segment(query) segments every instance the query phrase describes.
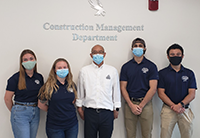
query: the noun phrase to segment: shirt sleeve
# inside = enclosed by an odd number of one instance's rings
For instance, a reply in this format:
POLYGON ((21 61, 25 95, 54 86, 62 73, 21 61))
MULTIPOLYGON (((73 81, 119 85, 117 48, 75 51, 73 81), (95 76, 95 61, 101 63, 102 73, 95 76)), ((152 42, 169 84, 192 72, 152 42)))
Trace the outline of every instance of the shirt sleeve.
POLYGON ((79 73, 78 80, 77 89, 77 93, 76 106, 78 107, 82 107, 84 98, 85 97, 85 93, 84 90, 85 92, 84 87, 84 79, 82 69, 79 73))
POLYGON ((157 68, 155 64, 153 64, 151 70, 149 80, 159 80, 159 77, 157 68))
POLYGON ((18 82, 12 75, 12 77, 8 79, 7 84, 6 90, 15 92, 17 90, 18 86, 18 82))
POLYGON ((120 76, 120 81, 127 81, 128 79, 126 73, 125 66, 123 65, 121 69, 120 76))
POLYGON ((42 75, 41 76, 41 86, 45 85, 44 84, 44 79, 42 75))
POLYGON ((120 91, 119 78, 117 70, 115 68, 115 71, 113 81, 113 92, 112 96, 113 100, 113 105, 114 107, 113 106, 114 109, 122 107, 121 106, 121 95, 120 91))
POLYGON ((192 88, 197 89, 196 81, 195 76, 193 71, 191 71, 189 82, 189 88, 192 88))
POLYGON ((162 77, 162 73, 160 72, 159 71, 159 75, 158 86, 156 87, 161 88, 165 88, 164 85, 164 77, 162 77))
MULTIPOLYGON (((40 88, 41 90, 41 88, 44 84, 44 80, 42 75, 40 73, 40 79, 39 77, 41 86, 40 88)), ((38 95, 38 99, 42 102, 40 103, 43 103, 47 101, 47 99, 42 99, 41 100, 40 95, 38 95)))

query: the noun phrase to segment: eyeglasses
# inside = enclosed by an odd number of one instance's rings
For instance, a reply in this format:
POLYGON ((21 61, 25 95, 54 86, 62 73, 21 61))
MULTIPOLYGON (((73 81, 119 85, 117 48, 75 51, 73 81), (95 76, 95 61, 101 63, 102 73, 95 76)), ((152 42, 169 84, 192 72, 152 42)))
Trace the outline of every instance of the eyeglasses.
POLYGON ((92 51, 92 54, 104 54, 104 51, 103 50, 97 51, 93 50, 95 51, 92 51))

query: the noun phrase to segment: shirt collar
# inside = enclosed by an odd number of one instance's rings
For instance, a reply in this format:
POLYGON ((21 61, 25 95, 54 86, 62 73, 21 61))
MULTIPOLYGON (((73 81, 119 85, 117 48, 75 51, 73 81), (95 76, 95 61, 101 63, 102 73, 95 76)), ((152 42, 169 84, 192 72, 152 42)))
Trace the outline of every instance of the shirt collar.
POLYGON ((95 68, 103 68, 103 67, 105 63, 104 63, 99 67, 93 62, 92 61, 92 66, 95 68))
MULTIPOLYGON (((144 63, 145 63, 145 61, 147 60, 144 55, 142 62, 141 60, 141 63, 138 64, 144 63)), ((138 63, 134 60, 134 56, 132 60, 134 63, 138 63)))
POLYGON ((25 73, 25 77, 28 78, 34 78, 35 74, 35 70, 32 77, 29 77, 26 72, 25 73))
MULTIPOLYGON (((58 86, 59 86, 63 85, 62 82, 61 84, 59 80, 56 81, 58 82, 56 82, 58 86)), ((65 84, 64 85, 67 85, 68 81, 67 83, 67 80, 65 80, 65 84)))
MULTIPOLYGON (((182 71, 181 72, 185 70, 184 66, 182 65, 181 64, 181 69, 180 68, 179 72, 182 71)), ((173 70, 176 71, 171 67, 170 63, 168 67, 170 70, 173 70)))

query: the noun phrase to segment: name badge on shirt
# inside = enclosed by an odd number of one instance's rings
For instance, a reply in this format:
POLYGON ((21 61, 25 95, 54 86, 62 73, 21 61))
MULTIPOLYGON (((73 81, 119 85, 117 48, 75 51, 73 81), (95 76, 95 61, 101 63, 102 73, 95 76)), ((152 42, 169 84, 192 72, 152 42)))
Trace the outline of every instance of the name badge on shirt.
POLYGON ((39 80, 35 80, 36 85, 37 84, 40 84, 40 81, 39 80))

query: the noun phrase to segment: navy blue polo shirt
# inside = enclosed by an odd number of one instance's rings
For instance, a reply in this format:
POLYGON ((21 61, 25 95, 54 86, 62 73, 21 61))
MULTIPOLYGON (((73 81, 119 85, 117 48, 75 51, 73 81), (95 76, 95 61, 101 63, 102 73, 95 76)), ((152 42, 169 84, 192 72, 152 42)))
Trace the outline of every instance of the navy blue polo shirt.
POLYGON ((77 117, 76 114, 76 109, 73 103, 72 103, 75 98, 74 92, 71 92, 67 90, 67 81, 64 85, 62 84, 57 80, 57 84, 59 87, 59 89, 58 90, 53 92, 52 95, 51 99, 47 102, 49 102, 47 114, 46 128, 56 129, 67 129, 72 127, 78 123, 77 117))
POLYGON ((150 87, 149 85, 149 81, 152 80, 158 80, 158 73, 156 65, 152 62, 144 57, 141 63, 138 64, 134 59, 134 58, 129 61, 122 66, 120 76, 120 81, 127 81, 127 88, 126 88, 129 95, 129 97, 140 98, 145 96, 150 87))
POLYGON ((165 93, 173 103, 177 104, 183 100, 188 94, 188 89, 191 88, 197 89, 195 77, 194 73, 190 69, 184 68, 182 65, 180 71, 176 72, 171 66, 170 64, 169 66, 159 71, 159 77, 158 88, 162 88, 165 89, 165 93))
POLYGON ((7 82, 7 86, 6 90, 14 92, 15 97, 14 98, 15 101, 22 102, 36 102, 38 101, 38 97, 37 97, 39 90, 43 84, 44 84, 42 75, 38 73, 34 72, 33 76, 31 77, 29 77, 25 72, 25 79, 26 85, 26 89, 22 90, 19 90, 18 88, 19 76, 19 72, 18 72, 13 75, 13 76, 9 78, 7 82))

